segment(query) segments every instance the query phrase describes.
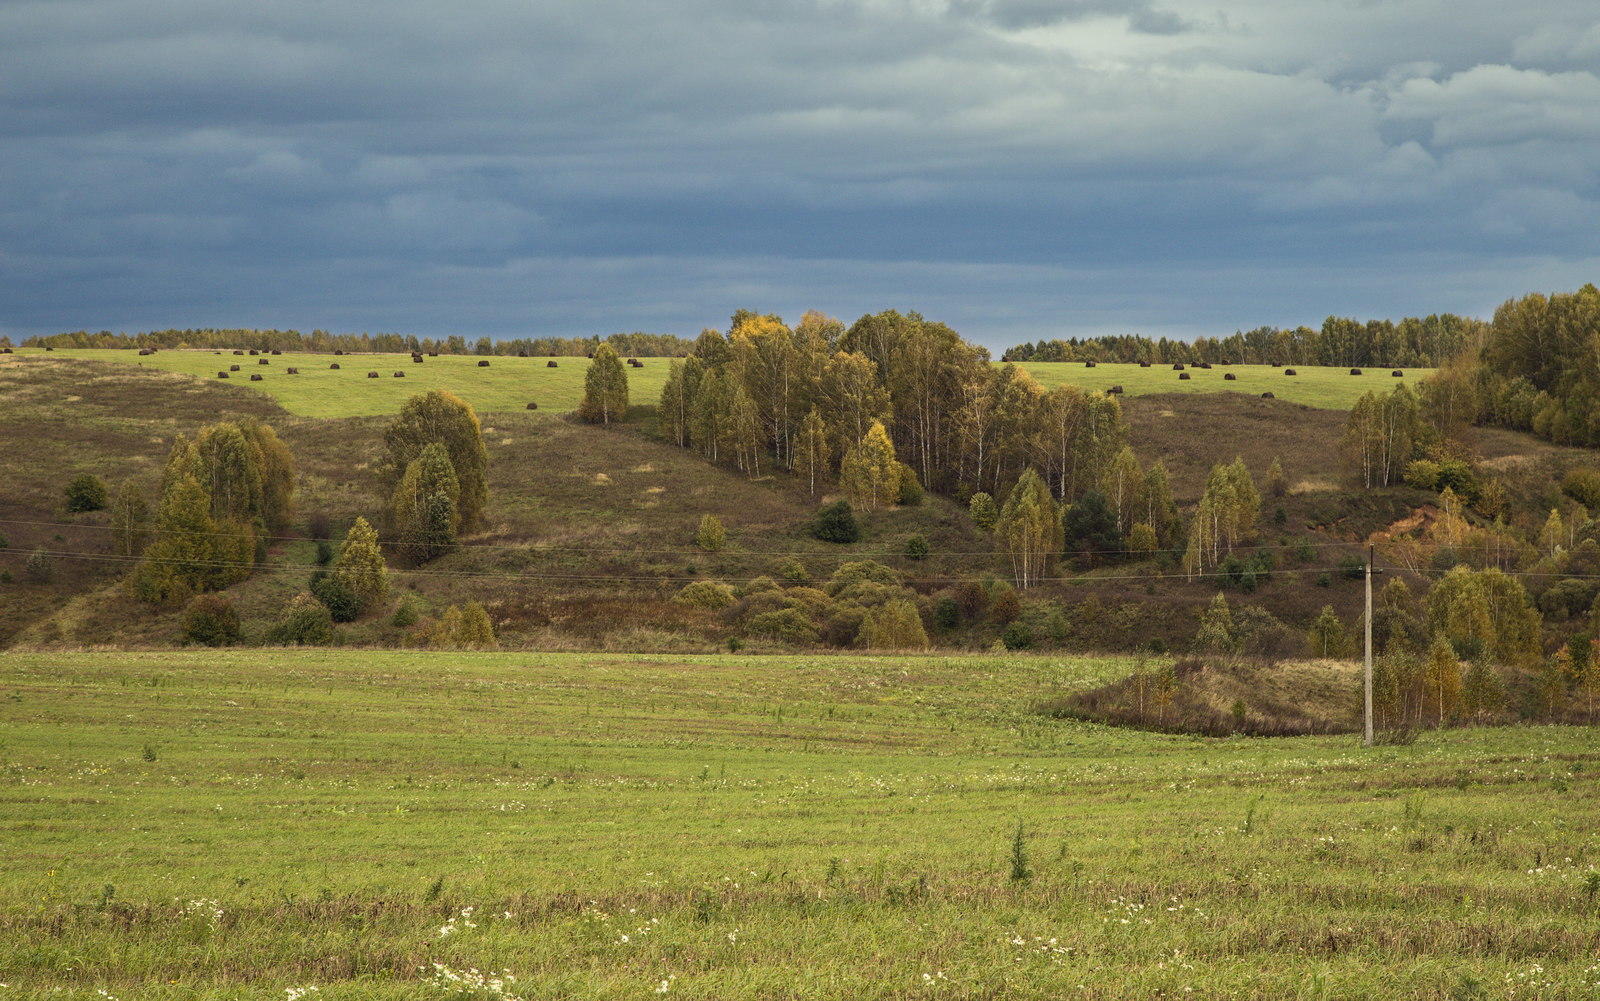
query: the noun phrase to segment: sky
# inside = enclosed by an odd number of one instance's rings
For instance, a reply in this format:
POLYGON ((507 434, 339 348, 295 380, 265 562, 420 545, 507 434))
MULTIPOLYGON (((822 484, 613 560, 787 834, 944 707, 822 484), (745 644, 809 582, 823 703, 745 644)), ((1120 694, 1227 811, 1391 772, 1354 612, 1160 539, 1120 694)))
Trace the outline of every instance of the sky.
POLYGON ((1043 338, 1125 333, 1188 337, 1254 327, 1449 311, 1485 316, 1514 294, 1572 289, 1600 275, 1600 7, 1586 0, 908 0, 249 0, 0 0, 0 333, 242 326, 476 336, 580 336, 637 330, 692 335, 743 307, 795 318, 812 307, 846 320, 884 309, 917 310, 992 348, 1043 338))

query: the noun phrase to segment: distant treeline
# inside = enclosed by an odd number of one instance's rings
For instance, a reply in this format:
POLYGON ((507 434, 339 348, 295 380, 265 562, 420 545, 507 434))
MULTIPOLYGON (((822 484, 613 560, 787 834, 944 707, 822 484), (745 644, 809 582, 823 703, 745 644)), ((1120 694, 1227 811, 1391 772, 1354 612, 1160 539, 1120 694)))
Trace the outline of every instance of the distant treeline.
POLYGON ((1437 367, 1480 342, 1487 327, 1482 321, 1444 313, 1423 318, 1408 317, 1396 322, 1388 320, 1361 321, 1338 317, 1327 317, 1320 330, 1302 326, 1291 330, 1266 326, 1220 338, 1200 337, 1191 342, 1126 335, 1051 340, 1018 345, 1005 352, 1003 360, 1017 362, 1040 362, 1207 363, 1369 367, 1437 367))
POLYGON ((348 352, 433 352, 460 355, 582 356, 592 353, 599 344, 608 343, 621 355, 659 357, 687 356, 695 342, 671 334, 619 333, 603 338, 527 338, 492 340, 484 336, 470 343, 461 335, 438 339, 396 334, 333 334, 320 329, 305 333, 296 330, 203 328, 199 329, 171 329, 133 334, 83 331, 32 337, 23 342, 25 346, 61 348, 223 348, 331 353, 336 350, 348 352))

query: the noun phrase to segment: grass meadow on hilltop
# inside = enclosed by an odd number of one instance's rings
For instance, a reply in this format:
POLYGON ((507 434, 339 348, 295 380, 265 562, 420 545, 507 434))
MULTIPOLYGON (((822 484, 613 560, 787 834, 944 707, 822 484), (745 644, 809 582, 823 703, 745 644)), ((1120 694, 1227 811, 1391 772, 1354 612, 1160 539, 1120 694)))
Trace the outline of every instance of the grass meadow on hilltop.
POLYGON ((1350 738, 1196 740, 1051 720, 1035 711, 1041 701, 1121 675, 1131 663, 1111 658, 649 656, 254 650, 194 653, 11 653, 0 659, 5 866, 0 873, 0 979, 9 998, 280 999, 312 986, 325 1001, 502 996, 441 981, 435 969, 511 972, 503 994, 532 999, 692 998, 1332 998, 1593 997, 1600 860, 1597 751, 1587 730, 1556 727, 1438 731, 1409 746, 1360 750, 1350 738))

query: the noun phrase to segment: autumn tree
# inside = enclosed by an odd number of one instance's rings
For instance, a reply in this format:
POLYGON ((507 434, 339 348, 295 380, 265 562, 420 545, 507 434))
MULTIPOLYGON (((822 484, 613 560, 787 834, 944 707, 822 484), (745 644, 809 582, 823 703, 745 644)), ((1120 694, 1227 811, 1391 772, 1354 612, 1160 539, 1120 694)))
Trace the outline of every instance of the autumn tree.
POLYGON ((585 391, 577 411, 579 418, 591 423, 609 424, 626 416, 629 403, 628 381, 625 369, 615 349, 604 342, 595 350, 593 358, 585 374, 585 391))
POLYGON ((438 443, 445 449, 459 485, 457 520, 459 532, 466 533, 476 528, 482 517, 487 498, 486 473, 488 459, 479 420, 471 405, 446 391, 435 390, 412 397, 384 433, 389 468, 395 482, 400 479, 411 462, 431 443, 438 443))
POLYGON ((840 482, 853 505, 867 511, 894 506, 899 492, 899 474, 894 445, 882 423, 874 420, 864 436, 846 455, 841 466, 840 482))
POLYGON ((390 525, 399 550, 412 558, 422 561, 434 559, 455 547, 460 523, 460 483, 443 444, 432 441, 408 464, 395 490, 390 507, 390 525))
POLYGON ((813 405, 801 423, 794 439, 791 455, 791 469, 807 481, 808 489, 812 496, 816 496, 818 481, 826 478, 830 470, 830 450, 828 429, 817 407, 813 405))
POLYGON ((1027 588, 1041 581, 1053 560, 1061 551, 1061 533, 1058 507, 1048 487, 1036 471, 1029 467, 1012 487, 996 525, 996 537, 1010 557, 1015 581, 1020 588, 1027 588))
POLYGON ((362 613, 370 612, 380 607, 388 600, 389 586, 387 567, 379 546, 377 533, 364 518, 358 516, 348 531, 330 570, 330 575, 347 589, 355 598, 358 610, 362 613))
POLYGON ((131 481, 124 481, 116 490, 109 505, 113 543, 117 554, 124 557, 138 556, 147 542, 150 514, 148 504, 142 491, 131 481))
POLYGON ((1439 725, 1444 725, 1453 719, 1459 710, 1462 687, 1462 676, 1457 653, 1448 640, 1440 636, 1434 642, 1428 653, 1424 671, 1424 681, 1426 697, 1439 725))

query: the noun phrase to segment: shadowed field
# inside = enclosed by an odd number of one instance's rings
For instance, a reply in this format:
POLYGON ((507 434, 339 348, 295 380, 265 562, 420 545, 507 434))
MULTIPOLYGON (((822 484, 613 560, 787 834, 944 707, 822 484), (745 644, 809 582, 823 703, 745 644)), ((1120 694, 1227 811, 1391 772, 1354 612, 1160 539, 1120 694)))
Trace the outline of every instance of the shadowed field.
POLYGON ((1205 740, 1120 731, 1037 716, 1036 703, 1126 672, 1129 661, 1061 657, 655 656, 260 650, 192 653, 16 653, 0 656, 0 838, 0 978, 13 998, 274 999, 313 985, 322 999, 543 998, 690 998, 1592 998, 1600 809, 1590 734, 1560 727, 1444 731, 1410 746, 1362 751, 1348 738, 1205 740), (512 972, 501 993, 436 986, 435 966, 512 972))

